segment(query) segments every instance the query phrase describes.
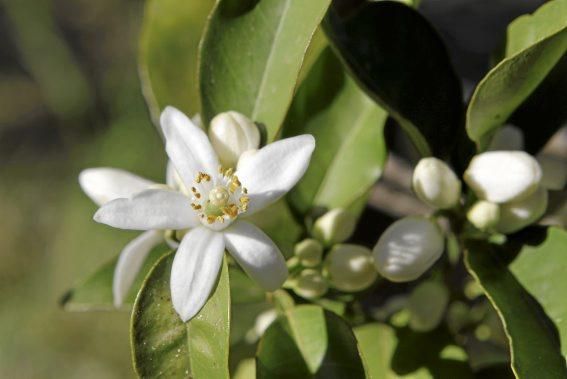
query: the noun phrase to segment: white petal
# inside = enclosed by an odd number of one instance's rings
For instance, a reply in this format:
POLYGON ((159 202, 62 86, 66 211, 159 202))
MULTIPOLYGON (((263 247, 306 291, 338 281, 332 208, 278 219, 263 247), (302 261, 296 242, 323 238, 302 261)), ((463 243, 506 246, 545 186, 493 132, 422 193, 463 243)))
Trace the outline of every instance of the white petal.
POLYGON ((480 199, 496 203, 504 203, 519 200, 528 196, 534 192, 538 186, 542 176, 541 168, 535 159, 527 153, 519 151, 495 151, 480 154, 474 157, 471 161, 464 175, 464 179, 480 199))
POLYGON ((134 239, 126 245, 120 254, 118 261, 115 268, 113 282, 113 292, 114 304, 117 308, 121 306, 142 266, 151 250, 163 240, 163 232, 152 230, 143 233, 134 239))
POLYGON ((102 205, 107 202, 115 199, 128 197, 145 190, 156 184, 151 181, 121 169, 111 168, 90 168, 82 171, 79 176, 79 183, 84 192, 98 205, 102 205))
POLYGON ((238 164, 237 176, 244 187, 248 189, 250 201, 247 214, 251 214, 265 207, 274 202, 290 190, 303 176, 309 164, 310 159, 315 146, 315 139, 310 135, 303 135, 281 140, 267 145, 238 164))
POLYGON ((181 193, 170 190, 153 189, 144 191, 131 198, 125 199, 116 199, 102 206, 96 213, 94 217, 95 221, 106 224, 115 228, 137 230, 166 229, 183 229, 200 225, 197 214, 190 206, 190 199, 181 193))
POLYGON ((287 278, 288 272, 285 260, 278 248, 270 238, 256 226, 244 221, 237 221, 231 226, 223 231, 227 249, 248 275, 253 279, 267 291, 273 291, 279 288, 287 278))
POLYGON ((204 172, 210 175, 217 172, 219 164, 217 156, 205 132, 193 124, 190 119, 178 110, 172 107, 166 107, 161 115, 160 122, 166 141, 166 150, 168 155, 187 187, 191 186, 195 176, 199 172, 204 172))
POLYGON ((203 227, 198 227, 190 231, 183 239, 176 253, 172 267, 170 286, 173 305, 178 314, 184 322, 194 317, 201 309, 208 299, 216 282, 218 274, 220 270, 225 246, 222 234, 203 227))

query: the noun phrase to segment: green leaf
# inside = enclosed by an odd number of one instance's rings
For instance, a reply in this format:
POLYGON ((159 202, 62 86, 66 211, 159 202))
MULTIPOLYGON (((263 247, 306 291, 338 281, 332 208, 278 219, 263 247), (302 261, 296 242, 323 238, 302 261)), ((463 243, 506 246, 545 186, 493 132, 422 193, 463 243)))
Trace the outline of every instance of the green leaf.
POLYGON ((353 379, 366 377, 363 363, 357 348, 356 340, 350 328, 345 321, 335 314, 314 305, 302 305, 289 310, 269 327, 259 343, 256 360, 256 370, 258 378, 323 378, 327 379, 338 378, 346 378, 353 379))
POLYGON ((244 1, 220 0, 212 14, 202 42, 199 75, 203 117, 206 124, 217 114, 224 111, 235 110, 266 126, 268 143, 276 138, 293 94, 307 47, 331 0, 250 0, 244 1))
POLYGON ((414 379, 431 378, 472 378, 473 376, 463 356, 462 350, 450 344, 451 338, 447 332, 439 330, 428 333, 416 333, 407 328, 395 329, 385 324, 371 323, 354 328, 354 332, 358 341, 360 350, 367 365, 368 378, 379 379, 410 378, 414 379), (458 354, 454 353, 455 349, 458 354))
POLYGON ((564 291, 567 286, 567 257, 565 253, 567 249, 567 231, 552 226, 548 231, 548 235, 544 243, 534 247, 526 246, 511 265, 510 269, 528 292, 536 298, 558 329, 563 356, 567 358, 567 304, 564 291))
POLYGON ((228 266, 224 260, 216 288, 203 309, 189 322, 183 323, 175 311, 171 302, 169 281, 174 254, 170 254, 158 261, 148 276, 134 306, 131 323, 131 335, 134 365, 137 374, 141 377, 186 377, 210 379, 229 377, 228 364, 230 311, 230 300, 228 266))
POLYGON ((386 158, 386 150, 383 133, 383 129, 387 114, 360 90, 354 82, 345 72, 341 64, 328 47, 321 55, 300 87, 285 121, 283 132, 284 137, 307 133, 312 134, 318 142, 308 170, 300 182, 290 193, 288 197, 294 208, 303 213, 316 206, 330 208, 350 208, 376 181, 382 172, 386 158), (357 183, 353 188, 345 183, 357 183))
MULTIPOLYGON (((118 256, 99 268, 92 274, 65 294, 61 300, 61 304, 66 311, 105 311, 116 310, 113 304, 113 278, 118 256)), ((129 295, 125 298, 123 307, 119 308, 122 310, 129 310, 136 297, 144 279, 157 260, 168 252, 169 248, 166 245, 162 244, 153 249, 147 258, 135 280, 130 290, 129 295)))
POLYGON ((205 24, 206 16, 214 4, 214 0, 187 1, 183 0, 147 0, 145 10, 141 33, 139 60, 139 70, 143 93, 154 121, 158 126, 161 110, 168 105, 175 106, 190 116, 200 110, 196 72, 198 48, 201 32, 205 24))
POLYGON ((493 134, 509 117, 536 89, 560 60, 567 50, 567 0, 554 0, 543 5, 532 15, 524 15, 512 22, 508 29, 508 39, 504 59, 491 70, 478 85, 471 99, 467 112, 467 131, 470 138, 476 142, 479 149, 484 150, 488 145, 493 134))
POLYGON ((540 378, 544 367, 547 378, 567 378, 567 368, 564 357, 561 355, 559 342, 556 335, 551 327, 552 323, 539 305, 507 268, 503 259, 505 251, 484 241, 467 241, 465 256, 465 262, 468 270, 481 286, 502 320, 510 344, 512 368, 518 378, 540 378))
POLYGON ((415 10, 401 3, 389 1, 369 2, 357 0, 348 2, 338 1, 333 3, 324 21, 324 25, 327 35, 354 77, 366 92, 388 112, 406 131, 422 156, 434 155, 443 158, 448 156, 453 147, 461 125, 463 108, 460 82, 451 65, 447 51, 440 37, 427 20, 415 10))

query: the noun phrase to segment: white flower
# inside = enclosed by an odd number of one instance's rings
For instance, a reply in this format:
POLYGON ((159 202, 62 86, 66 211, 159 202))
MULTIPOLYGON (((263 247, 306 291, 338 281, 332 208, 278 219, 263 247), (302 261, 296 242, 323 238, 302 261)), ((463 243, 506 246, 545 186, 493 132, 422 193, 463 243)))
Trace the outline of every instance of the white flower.
POLYGON ((334 246, 325 259, 325 267, 332 285, 339 290, 347 292, 353 292, 360 291, 367 288, 372 285, 378 276, 376 269, 375 269, 371 250, 362 246, 350 244, 340 244, 334 246))
POLYGON ((527 153, 519 151, 495 151, 480 154, 474 157, 471 161, 464 175, 464 179, 480 199, 496 203, 504 203, 521 199, 526 197, 533 193, 539 185, 542 175, 541 169, 537 161, 527 153))
POLYGON ((418 198, 425 203, 436 209, 448 209, 456 206, 459 201, 461 193, 461 183, 458 178, 449 166, 441 160, 433 157, 421 159, 415 168, 413 175, 412 182, 413 188, 418 198))
POLYGON ((356 217, 350 212, 341 208, 336 208, 329 211, 319 218, 316 221, 313 227, 313 235, 327 246, 346 241, 353 233, 356 226, 356 217))
POLYGON ((249 119, 245 116, 235 111, 220 113, 211 120, 209 131, 209 138, 213 147, 217 154, 221 164, 226 168, 235 167, 241 155, 250 150, 258 149, 260 142, 260 133, 257 126, 249 119))
MULTIPOLYGON (((79 176, 79 182, 83 190, 97 205, 101 206, 110 201, 121 198, 128 198, 151 188, 162 188, 166 186, 141 177, 121 169, 111 168, 90 168, 82 171, 79 176)), ((115 268, 113 283, 113 300, 116 307, 121 306, 145 260, 154 247, 164 242, 164 233, 160 230, 147 230, 126 245, 121 252, 115 268)), ((174 189, 179 189, 183 186, 176 178, 175 170, 169 163, 166 178, 167 186, 174 189)))
POLYGON ((275 202, 290 190, 305 173, 315 145, 314 138, 308 134, 286 139, 267 145, 238 165, 237 172, 220 168, 218 157, 205 133, 191 122, 184 114, 172 107, 167 107, 162 113, 160 121, 166 141, 166 150, 189 194, 163 189, 152 189, 144 191, 128 199, 117 199, 102 206, 94 216, 95 220, 117 228, 140 230, 167 229, 190 229, 181 241, 173 263, 170 283, 173 306, 184 322, 196 315, 208 299, 218 276, 225 248, 250 276, 254 279, 267 291, 272 291, 280 287, 287 277, 287 268, 284 259, 276 245, 259 228, 242 219, 275 202))
POLYGON ((471 207, 467 213, 467 219, 477 228, 481 230, 487 230, 493 227, 498 223, 500 216, 500 210, 498 204, 497 204, 482 200, 478 201, 471 207))
POLYGON ((403 282, 415 280, 431 267, 443 253, 444 241, 440 228, 430 220, 422 217, 406 217, 391 224, 380 238, 373 250, 374 259, 377 270, 384 277, 393 282, 403 282))
POLYGON ((496 230, 505 234, 512 233, 521 229, 531 224, 540 218, 544 213, 547 207, 548 199, 548 193, 541 185, 533 194, 521 200, 500 205, 500 218, 498 223, 496 226, 496 230))

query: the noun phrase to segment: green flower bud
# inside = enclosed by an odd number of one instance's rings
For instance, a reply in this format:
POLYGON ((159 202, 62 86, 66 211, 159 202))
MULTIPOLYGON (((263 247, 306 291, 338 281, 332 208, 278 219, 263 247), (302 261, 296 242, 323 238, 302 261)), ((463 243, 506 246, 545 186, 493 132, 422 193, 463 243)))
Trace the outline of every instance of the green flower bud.
POLYGON ((487 230, 492 228, 498 223, 500 216, 500 210, 498 205, 487 201, 482 200, 476 202, 469 210, 467 213, 467 218, 472 225, 481 230, 487 230))
POLYGON ((415 168, 412 180, 413 189, 419 199, 430 206, 436 209, 448 209, 456 206, 459 201, 461 193, 461 183, 458 178, 448 165, 436 158, 430 157, 421 159, 415 168))
POLYGON ((539 187, 536 192, 529 196, 529 197, 519 201, 507 203, 500 206, 500 219, 496 227, 496 230, 501 233, 508 234, 519 230, 533 223, 543 215, 547 207, 548 197, 548 193, 543 187, 539 187))
POLYGON ((408 300, 408 309, 411 315, 409 325, 414 331, 423 332, 427 332, 436 328, 441 322, 449 300, 449 294, 446 288, 438 282, 429 281, 421 284, 413 290, 408 300))
POLYGON ((335 245, 325 259, 325 267, 328 274, 332 286, 342 291, 349 292, 353 292, 360 291, 367 288, 374 283, 378 275, 374 265, 371 250, 362 246, 350 244, 335 245))
POLYGON ((424 217, 406 217, 393 223, 382 235, 373 250, 374 261, 379 274, 393 282, 405 282, 415 280, 430 268, 442 254, 444 247, 444 240, 442 232, 437 224, 424 217))
POLYGON ((533 193, 537 188, 541 180, 542 174, 541 169, 537 161, 530 155, 524 152, 518 151, 494 151, 480 154, 474 157, 471 161, 464 175, 464 179, 480 199, 500 204, 523 199, 533 193))
POLYGON ((316 220, 313 229, 313 235, 327 246, 346 241, 353 233, 356 225, 356 219, 353 214, 346 210, 339 208, 331 210, 316 220))
POLYGON ((324 277, 316 270, 311 269, 307 269, 302 271, 296 281, 294 288, 294 292, 298 295, 306 299, 315 299, 320 297, 324 295, 328 290, 328 284, 324 277))
POLYGON ((294 249, 294 253, 296 257, 300 260, 301 264, 306 267, 314 267, 320 264, 322 259, 323 251, 323 247, 317 240, 313 239, 305 239, 295 245, 294 249))
POLYGON ((239 158, 244 152, 254 149, 258 149, 260 142, 260 133, 257 126, 249 119, 245 116, 235 111, 230 111, 219 114, 212 119, 209 130, 209 138, 214 149, 218 155, 220 162, 225 168, 236 167, 239 158))

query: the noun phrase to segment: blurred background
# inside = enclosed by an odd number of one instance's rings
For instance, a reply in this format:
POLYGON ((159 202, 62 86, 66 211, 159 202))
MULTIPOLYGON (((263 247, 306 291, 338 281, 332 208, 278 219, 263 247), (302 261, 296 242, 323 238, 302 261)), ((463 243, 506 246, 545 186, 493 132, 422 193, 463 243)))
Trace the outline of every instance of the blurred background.
MULTIPOLYGON (((160 139, 150 120, 141 92, 137 68, 138 40, 145 1, 139 0, 0 0, 0 378, 125 378, 134 376, 131 366, 128 335, 129 316, 128 312, 66 313, 58 305, 62 295, 79 280, 116 255, 134 234, 113 229, 94 223, 91 218, 96 208, 80 190, 77 179, 80 170, 87 167, 110 166, 123 168, 157 181, 163 180, 165 158, 160 139)), ((423 0, 420 9, 436 26, 447 43, 467 94, 489 67, 490 55, 501 43, 507 24, 518 15, 535 10, 544 1, 484 0, 423 0)))

